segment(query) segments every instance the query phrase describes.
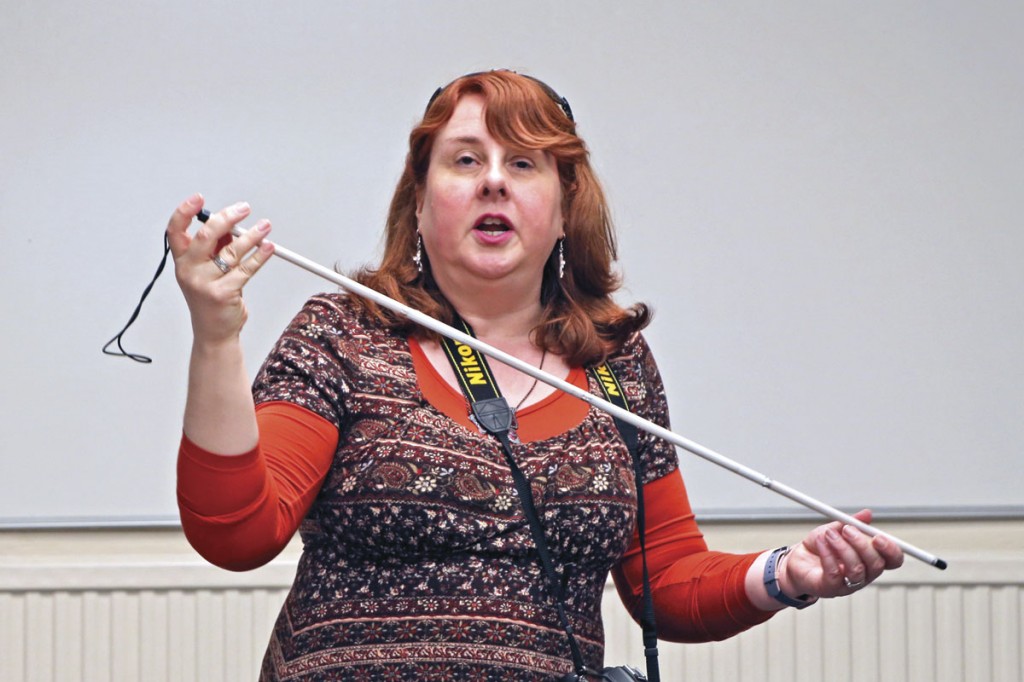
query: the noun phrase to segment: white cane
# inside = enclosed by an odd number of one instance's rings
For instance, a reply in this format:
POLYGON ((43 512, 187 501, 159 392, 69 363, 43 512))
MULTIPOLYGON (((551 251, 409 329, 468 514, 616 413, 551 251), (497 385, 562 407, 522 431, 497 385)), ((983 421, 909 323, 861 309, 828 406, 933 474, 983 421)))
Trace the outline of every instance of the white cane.
MULTIPOLYGON (((883 535, 896 544, 907 554, 944 571, 947 566, 945 561, 913 545, 881 531, 833 507, 732 460, 708 448, 638 416, 576 386, 558 378, 429 316, 331 270, 285 248, 274 242, 274 255, 338 285, 351 293, 368 299, 424 327, 468 346, 637 427, 819 513, 830 519, 854 526, 871 537, 883 535)), ((232 231, 235 236, 241 236, 245 231, 236 226, 232 231)), ((199 219, 204 221, 205 215, 201 213, 199 219)))

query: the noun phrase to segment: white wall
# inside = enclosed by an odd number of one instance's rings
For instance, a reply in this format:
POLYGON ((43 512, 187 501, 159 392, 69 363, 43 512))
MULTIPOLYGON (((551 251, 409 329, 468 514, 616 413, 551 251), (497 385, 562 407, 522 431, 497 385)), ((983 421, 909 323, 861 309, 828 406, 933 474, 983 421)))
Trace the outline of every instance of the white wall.
MULTIPOLYGON (((0 8, 0 220, 4 249, 0 314, 4 319, 0 520, 10 524, 174 519, 173 473, 189 341, 188 317, 169 274, 158 284, 126 346, 156 359, 149 367, 104 357, 98 349, 124 323, 157 263, 165 218, 180 198, 201 189, 215 207, 243 198, 275 222, 278 242, 324 263, 350 269, 374 258, 387 201, 402 163, 404 139, 435 87, 466 71, 506 65, 544 78, 569 98, 608 190, 620 230, 627 299, 648 299, 658 312, 649 334, 665 373, 677 431, 840 507, 926 508, 951 513, 963 506, 1024 507, 1011 471, 1024 431, 1024 231, 1019 229, 1019 192, 1024 180, 1021 3, 600 2, 377 2, 251 3, 16 0, 0 8)), ((307 295, 331 286, 277 262, 247 290, 252 319, 244 339, 253 368, 307 295)), ((695 503, 702 511, 788 509, 790 505, 701 462, 684 462, 695 503)))

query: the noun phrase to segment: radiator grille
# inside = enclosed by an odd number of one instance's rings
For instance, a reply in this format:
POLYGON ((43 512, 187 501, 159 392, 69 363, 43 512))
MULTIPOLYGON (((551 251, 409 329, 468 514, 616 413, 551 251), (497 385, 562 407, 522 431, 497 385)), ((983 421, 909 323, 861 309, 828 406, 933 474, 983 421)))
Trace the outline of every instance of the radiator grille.
MULTIPOLYGON (((248 574, 232 574, 197 562, 136 562, 128 565, 0 565, 0 680, 11 682, 239 681, 255 680, 271 627, 291 579, 295 563, 284 562, 248 574)), ((944 574, 927 567, 908 566, 853 598, 825 601, 802 611, 785 610, 767 624, 724 642, 698 645, 660 644, 663 679, 709 682, 978 681, 1020 682, 1024 680, 1022 612, 1024 608, 1024 562, 961 559, 944 574)), ((626 617, 611 586, 605 599, 606 663, 644 665, 639 627, 626 617)))

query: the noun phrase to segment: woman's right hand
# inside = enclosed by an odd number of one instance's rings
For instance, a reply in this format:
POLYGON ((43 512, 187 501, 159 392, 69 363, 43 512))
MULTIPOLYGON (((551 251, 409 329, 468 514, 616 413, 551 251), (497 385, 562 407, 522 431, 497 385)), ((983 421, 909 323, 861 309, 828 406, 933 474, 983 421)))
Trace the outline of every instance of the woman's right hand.
POLYGON ((247 312, 241 289, 273 254, 273 244, 264 240, 270 230, 270 222, 262 219, 241 236, 233 237, 231 230, 251 213, 249 206, 242 201, 212 214, 193 236, 189 236, 189 227, 203 207, 204 199, 199 193, 181 202, 168 223, 167 235, 175 266, 176 278, 190 310, 195 343, 216 344, 237 338, 247 318, 247 312), (224 273, 213 259, 218 255, 229 269, 224 273))

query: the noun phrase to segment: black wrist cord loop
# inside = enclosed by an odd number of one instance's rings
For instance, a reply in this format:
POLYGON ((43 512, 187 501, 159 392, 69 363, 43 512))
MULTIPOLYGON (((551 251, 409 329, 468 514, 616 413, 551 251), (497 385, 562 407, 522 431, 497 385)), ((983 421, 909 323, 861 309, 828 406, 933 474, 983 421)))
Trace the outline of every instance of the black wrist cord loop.
POLYGON ((167 236, 165 231, 164 236, 164 248, 163 255, 156 271, 151 280, 144 290, 137 305, 127 322, 121 330, 103 346, 102 353, 117 357, 126 357, 140 363, 147 364, 152 362, 152 358, 144 355, 128 352, 123 348, 122 341, 123 335, 139 316, 142 306, 165 267, 170 249, 167 236), (116 342, 119 352, 109 350, 110 346, 116 342))
MULTIPOLYGON (((142 306, 165 267, 170 248, 166 230, 163 236, 164 248, 161 260, 149 283, 145 288, 136 307, 127 322, 121 330, 103 346, 102 353, 117 357, 126 357, 143 364, 148 364, 152 362, 152 358, 144 355, 128 352, 123 348, 122 341, 123 335, 139 316, 142 306), (109 350, 110 346, 116 342, 119 352, 109 350)), ((204 223, 209 219, 210 213, 204 207, 195 218, 204 223)))

